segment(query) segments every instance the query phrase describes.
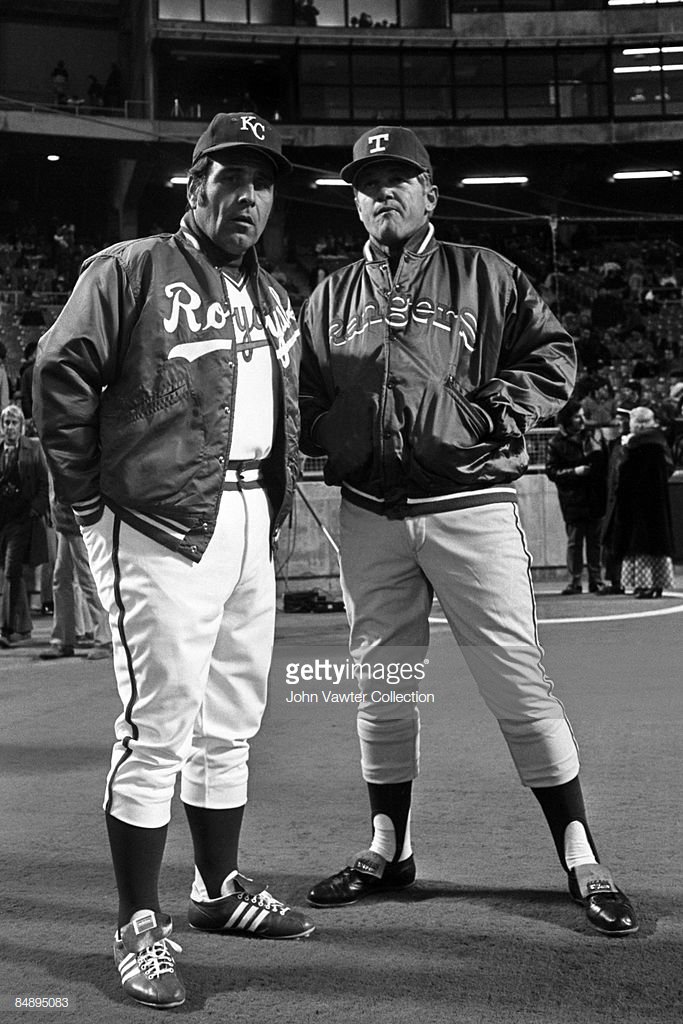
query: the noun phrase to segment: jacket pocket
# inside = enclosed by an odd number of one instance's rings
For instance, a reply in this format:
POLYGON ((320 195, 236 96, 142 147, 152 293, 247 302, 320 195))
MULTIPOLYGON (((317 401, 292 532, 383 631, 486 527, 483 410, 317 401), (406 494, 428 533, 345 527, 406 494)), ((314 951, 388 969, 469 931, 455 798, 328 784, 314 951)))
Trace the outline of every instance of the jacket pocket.
POLYGON ((168 366, 150 389, 141 389, 129 397, 103 404, 101 419, 101 439, 102 449, 101 490, 121 503, 136 507, 152 503, 174 505, 201 466, 206 444, 206 429, 200 400, 184 367, 168 366))
POLYGON ((528 461, 522 436, 507 438, 503 445, 491 436, 491 421, 483 409, 470 401, 450 374, 445 379, 429 383, 420 401, 408 434, 408 471, 410 478, 422 488, 439 490, 451 484, 488 483, 514 479, 523 472, 528 461))
POLYGON ((373 438, 378 416, 378 397, 365 391, 360 387, 350 387, 337 395, 329 411, 321 417, 314 430, 314 440, 327 452, 328 462, 325 471, 325 478, 328 484, 339 484, 346 479, 365 478, 373 459, 373 438))

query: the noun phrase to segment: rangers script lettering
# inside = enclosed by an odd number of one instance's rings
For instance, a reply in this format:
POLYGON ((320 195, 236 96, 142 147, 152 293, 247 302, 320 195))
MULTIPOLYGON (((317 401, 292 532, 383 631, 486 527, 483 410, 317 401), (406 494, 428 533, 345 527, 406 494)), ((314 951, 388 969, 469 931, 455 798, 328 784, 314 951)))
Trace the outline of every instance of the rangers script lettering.
POLYGON ((392 294, 387 309, 383 311, 376 302, 368 302, 360 313, 353 316, 346 322, 341 318, 335 318, 330 322, 329 337, 331 346, 342 346, 357 337, 361 337, 370 326, 384 322, 389 328, 398 330, 406 328, 410 322, 429 328, 435 328, 448 333, 454 332, 470 352, 474 351, 477 338, 477 316, 471 309, 465 308, 457 310, 426 297, 420 297, 414 300, 410 296, 401 294, 392 294))

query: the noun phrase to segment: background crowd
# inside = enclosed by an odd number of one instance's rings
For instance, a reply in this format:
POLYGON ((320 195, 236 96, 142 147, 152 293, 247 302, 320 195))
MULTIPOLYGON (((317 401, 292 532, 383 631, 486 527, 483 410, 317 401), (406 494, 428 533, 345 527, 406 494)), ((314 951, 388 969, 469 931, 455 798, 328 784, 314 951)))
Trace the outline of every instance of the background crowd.
MULTIPOLYGON (((567 530, 567 594, 580 593, 585 562, 589 591, 655 597, 671 585, 671 514, 666 483, 674 469, 683 469, 683 247, 666 233, 600 240, 595 231, 581 229, 551 253, 543 232, 503 224, 467 238, 451 221, 437 227, 450 240, 490 245, 521 266, 577 343, 579 372, 572 401, 557 420, 542 426, 558 428, 545 453, 546 473, 556 485, 567 530), (639 488, 647 483, 648 501, 637 509, 639 488)), ((75 225, 55 219, 46 233, 29 226, 21 235, 0 236, 0 412, 12 404, 22 414, 21 434, 32 438, 31 382, 37 340, 58 314, 76 280, 82 260, 112 240, 78 237, 75 225)), ((79 539, 45 491, 37 514, 33 496, 23 503, 27 516, 45 521, 48 558, 36 569, 36 553, 26 548, 26 563, 17 577, 15 544, 8 545, 7 509, 0 504, 0 582, 4 574, 0 636, 30 636, 30 594, 36 595, 40 610, 55 617, 50 656, 70 656, 82 643, 106 651, 107 640, 77 544, 79 539)), ((296 308, 324 276, 360 255, 362 239, 353 232, 330 233, 288 245, 286 261, 270 268, 287 289, 296 308)))

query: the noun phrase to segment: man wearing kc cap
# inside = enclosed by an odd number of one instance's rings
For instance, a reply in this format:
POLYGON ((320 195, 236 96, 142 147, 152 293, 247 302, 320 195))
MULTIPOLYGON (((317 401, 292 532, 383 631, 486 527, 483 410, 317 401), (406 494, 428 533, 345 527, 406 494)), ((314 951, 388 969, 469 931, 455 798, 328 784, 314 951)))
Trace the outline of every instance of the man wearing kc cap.
POLYGON ((274 633, 275 599, 272 542, 290 506, 297 471, 299 331, 286 292, 258 263, 254 248, 271 213, 276 178, 290 169, 277 132, 254 112, 219 113, 197 141, 189 173, 187 208, 177 232, 118 243, 88 259, 61 315, 40 342, 34 380, 34 414, 59 499, 74 507, 102 602, 110 616, 116 681, 122 705, 103 804, 120 903, 113 955, 125 993, 141 1003, 161 1008, 181 1005, 186 993, 175 963, 171 918, 160 910, 158 883, 176 778, 193 840, 195 872, 189 907, 190 927, 208 932, 239 933, 262 938, 298 938, 313 932, 312 922, 267 893, 245 890, 238 873, 239 836, 247 794, 249 741, 261 726, 274 633))
MULTIPOLYGON (((342 586, 350 627, 350 651, 361 672, 357 723, 363 777, 368 786, 372 833, 370 842, 338 872, 316 883, 308 895, 313 906, 333 907, 410 886, 416 875, 410 832, 411 789, 419 767, 419 713, 398 684, 382 688, 382 667, 400 665, 411 691, 428 651, 430 607, 435 593, 481 694, 497 721, 523 785, 532 790, 546 818, 573 898, 582 905, 591 926, 608 935, 626 935, 638 929, 635 911, 597 855, 583 803, 576 742, 564 710, 542 665, 528 550, 520 522, 514 482, 529 465, 524 436, 534 424, 555 414, 569 400, 577 366, 573 342, 518 267, 490 249, 439 242, 431 222, 438 198, 427 150, 410 129, 380 125, 359 137, 341 176, 353 185, 357 212, 369 235, 362 259, 331 274, 317 287, 302 308, 301 447, 309 455, 326 455, 325 482, 341 487, 340 540, 342 586)), ((449 796, 441 809, 458 836, 456 764, 449 796)))

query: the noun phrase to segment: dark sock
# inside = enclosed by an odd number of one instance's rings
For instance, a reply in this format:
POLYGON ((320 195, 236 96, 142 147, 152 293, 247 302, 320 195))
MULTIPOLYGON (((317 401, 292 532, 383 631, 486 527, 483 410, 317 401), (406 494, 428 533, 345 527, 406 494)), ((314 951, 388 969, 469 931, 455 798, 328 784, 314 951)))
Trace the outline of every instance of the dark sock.
POLYGON ((397 862, 400 858, 405 838, 408 819, 411 807, 412 781, 393 784, 367 784, 368 788, 371 811, 373 821, 376 814, 383 814, 390 818, 394 827, 396 844, 393 862, 397 862))
POLYGON ((158 883, 168 826, 156 828, 145 828, 128 824, 106 813, 106 823, 119 897, 119 907, 118 928, 125 926, 137 910, 147 909, 159 912, 158 883))
POLYGON ((564 851, 565 831, 570 822, 579 821, 584 826, 589 843, 595 855, 596 863, 599 859, 596 848, 588 826, 584 801, 579 776, 567 783, 556 786, 531 789, 540 804, 549 826, 561 864, 567 870, 564 851))
POLYGON ((208 809, 184 804, 193 842, 195 864, 201 875, 210 898, 218 898, 221 894, 221 886, 227 875, 238 868, 238 851, 244 806, 224 809, 208 809))

